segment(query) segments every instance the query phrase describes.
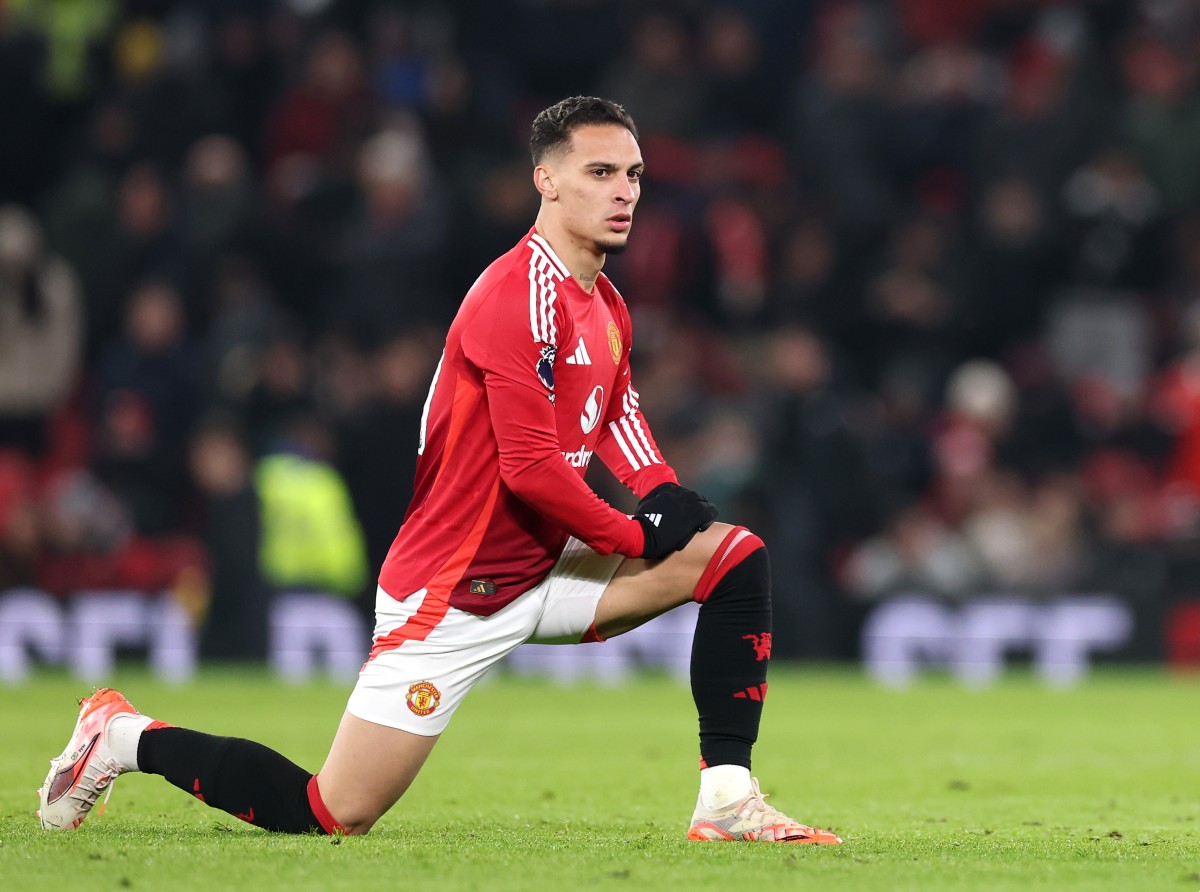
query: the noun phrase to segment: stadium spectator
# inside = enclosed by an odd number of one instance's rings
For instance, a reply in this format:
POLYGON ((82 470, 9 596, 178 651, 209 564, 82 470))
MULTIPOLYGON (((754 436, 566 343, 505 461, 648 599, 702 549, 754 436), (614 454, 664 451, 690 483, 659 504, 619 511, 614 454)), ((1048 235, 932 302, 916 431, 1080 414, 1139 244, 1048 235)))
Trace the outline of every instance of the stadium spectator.
POLYGON ((122 334, 107 345, 100 364, 99 393, 101 400, 118 391, 129 390, 141 396, 147 403, 168 443, 180 443, 190 426, 197 399, 195 370, 197 365, 188 330, 183 298, 169 282, 159 280, 139 282, 128 294, 123 316, 122 334))
POLYGON ((47 449, 48 420, 67 400, 81 372, 84 326, 82 297, 77 277, 67 261, 45 251, 41 229, 34 215, 18 205, 0 206, 0 447, 13 447, 39 459, 47 449))
MULTIPOLYGON (((125 100, 115 96, 101 99, 88 108, 79 138, 71 148, 57 177, 46 190, 39 204, 49 246, 69 261, 77 270, 86 290, 89 315, 104 313, 115 314, 117 308, 100 304, 94 292, 96 283, 101 282, 108 260, 109 237, 114 227, 119 181, 124 172, 141 158, 140 133, 143 123, 125 100)), ((89 319, 89 326, 96 326, 98 321, 89 319)))
POLYGON ((783 122, 792 152, 799 169, 838 225, 856 238, 870 238, 889 222, 898 204, 894 163, 889 156, 890 132, 895 111, 889 104, 886 87, 889 75, 885 45, 887 33, 863 2, 825 6, 808 38, 812 67, 801 71, 794 82, 789 111, 783 122))
POLYGON ((652 10, 642 15, 635 24, 629 36, 625 55, 613 61, 599 79, 599 89, 603 94, 622 96, 647 136, 665 136, 679 138, 696 137, 704 109, 703 85, 697 77, 692 37, 680 16, 665 10, 652 10))
POLYGON ((1200 149, 1200 104, 1196 99, 1197 74, 1194 64, 1182 57, 1173 44, 1175 38, 1147 30, 1132 34, 1121 58, 1122 73, 1128 90, 1121 128, 1136 148, 1138 155, 1170 210, 1177 212, 1195 207, 1200 200, 1200 176, 1190 161, 1200 149))
POLYGON ((698 76, 702 78, 703 108, 699 131, 706 136, 717 136, 770 133, 775 128, 775 118, 783 91, 773 72, 769 70, 762 45, 763 37, 755 27, 746 11, 730 6, 715 6, 704 11, 698 50, 702 57, 698 76))
POLYGON ((973 355, 1002 356, 1038 337, 1043 328, 1048 298, 1063 281, 1067 247, 1052 218, 1052 204, 1028 177, 1013 174, 984 183, 970 222, 971 231, 964 263, 964 285, 962 292, 964 335, 973 355))
POLYGON ((216 13, 212 26, 206 31, 201 41, 210 51, 209 88, 223 103, 223 130, 231 135, 244 150, 250 151, 261 145, 263 124, 281 89, 283 62, 269 47, 267 17, 256 10, 230 5, 216 13))
MULTIPOLYGON (((391 338, 364 359, 362 373, 368 382, 366 397, 343 413, 336 427, 339 463, 364 535, 368 567, 381 567, 395 535, 397 506, 407 505, 412 497, 416 465, 416 449, 398 450, 396 444, 413 443, 419 429, 429 384, 438 360, 438 347, 434 333, 418 330, 391 338)), ((362 605, 367 616, 374 612, 374 597, 362 605)))
POLYGON ((263 455, 286 435, 288 425, 297 417, 314 416, 317 411, 315 388, 314 359, 307 349, 302 333, 285 319, 278 325, 269 325, 266 343, 256 347, 251 345, 245 360, 250 367, 248 377, 239 389, 243 397, 236 406, 254 454, 263 455))
POLYGON ((330 432, 313 417, 295 417, 288 420, 277 439, 270 444, 266 454, 254 465, 253 478, 260 508, 260 571, 274 592, 299 591, 356 599, 367 580, 368 571, 362 534, 343 478, 331 463, 333 444, 330 432))
POLYGON ((41 542, 41 517, 36 492, 34 464, 28 456, 15 449, 2 449, 0 453, 0 591, 34 586, 36 579, 36 568, 41 542))
POLYGON ((264 662, 267 657, 269 593, 259 565, 261 532, 260 503, 253 484, 253 462, 235 422, 229 416, 215 415, 203 419, 189 441, 189 463, 192 477, 201 497, 201 535, 209 558, 208 601, 203 605, 198 655, 205 660, 264 662))
POLYGON ((838 237, 829 222, 820 216, 812 215, 788 224, 781 233, 780 244, 773 257, 775 268, 767 297, 766 320, 771 325, 803 325, 836 343, 849 334, 851 328, 857 324, 857 315, 846 299, 848 289, 838 237))
POLYGON ((170 186, 162 170, 148 162, 138 161, 120 176, 116 191, 114 215, 105 228, 92 236, 103 247, 103 262, 92 269, 92 278, 85 278, 90 356, 94 356, 118 334, 126 300, 131 290, 145 280, 154 279, 172 283, 180 271, 176 215, 170 186))
POLYGON ((362 343, 370 343, 380 333, 431 324, 445 325, 453 312, 438 289, 444 281, 449 248, 449 222, 444 190, 433 171, 418 121, 398 117, 365 141, 357 154, 357 176, 361 200, 351 209, 337 253, 338 271, 327 318, 362 343))
POLYGON ((867 539, 854 549, 845 567, 845 583, 856 596, 867 598, 878 598, 897 593, 931 594, 953 598, 967 597, 979 591, 986 578, 985 567, 969 541, 955 529, 942 522, 927 509, 919 505, 913 505, 901 511, 883 534, 867 539))
POLYGON ((286 89, 269 113, 264 133, 263 157, 268 170, 285 159, 299 157, 312 162, 320 179, 328 186, 348 175, 354 147, 371 125, 373 116, 372 97, 366 84, 362 49, 346 34, 333 29, 318 35, 304 62, 300 81, 286 89))
POLYGON ((235 141, 226 135, 210 134, 194 142, 188 149, 182 165, 179 199, 179 233, 181 264, 194 309, 189 315, 191 323, 200 324, 208 322, 201 296, 210 291, 215 260, 235 248, 243 240, 256 196, 246 151, 235 141))
POLYGON ((781 591, 790 593, 775 606, 776 615, 785 618, 777 635, 783 653, 793 655, 816 653, 830 659, 838 654, 837 594, 830 583, 828 557, 874 527, 873 487, 864 450, 846 424, 843 406, 847 398, 836 379, 828 345, 810 330, 790 326, 772 334, 759 373, 760 400, 756 409, 763 440, 758 486, 778 549, 773 553, 772 578, 781 591))

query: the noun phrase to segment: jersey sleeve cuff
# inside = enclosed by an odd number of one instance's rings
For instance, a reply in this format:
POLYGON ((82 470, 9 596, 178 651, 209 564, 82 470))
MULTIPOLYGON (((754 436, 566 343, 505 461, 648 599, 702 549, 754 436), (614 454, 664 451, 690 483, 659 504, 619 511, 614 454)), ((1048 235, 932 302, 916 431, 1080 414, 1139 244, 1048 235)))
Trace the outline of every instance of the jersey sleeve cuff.
POLYGON ((664 483, 671 483, 678 484, 678 479, 673 469, 669 465, 663 464, 659 465, 652 465, 640 473, 637 478, 634 493, 639 499, 643 498, 656 487, 664 483))
POLYGON ((641 557, 645 550, 645 534, 641 523, 630 517, 620 546, 616 549, 618 553, 630 558, 636 558, 641 557))

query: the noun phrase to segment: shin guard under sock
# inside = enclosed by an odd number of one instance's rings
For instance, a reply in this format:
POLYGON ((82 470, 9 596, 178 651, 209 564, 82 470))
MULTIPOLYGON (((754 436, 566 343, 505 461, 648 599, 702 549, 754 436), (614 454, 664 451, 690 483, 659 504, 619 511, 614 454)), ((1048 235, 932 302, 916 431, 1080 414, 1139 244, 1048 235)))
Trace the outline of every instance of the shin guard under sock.
POLYGON ((245 739, 215 736, 177 727, 168 727, 145 731, 138 744, 137 761, 142 771, 159 775, 207 804, 264 829, 285 833, 334 832, 338 827, 321 802, 313 776, 278 753, 260 744, 245 739))
POLYGON ((767 687, 766 674, 771 648, 771 613, 769 559, 761 539, 743 528, 733 530, 717 551, 698 584, 694 598, 702 603, 695 631, 691 661, 691 686, 699 717, 701 758, 703 766, 730 764, 751 768, 751 748, 756 741, 767 687))

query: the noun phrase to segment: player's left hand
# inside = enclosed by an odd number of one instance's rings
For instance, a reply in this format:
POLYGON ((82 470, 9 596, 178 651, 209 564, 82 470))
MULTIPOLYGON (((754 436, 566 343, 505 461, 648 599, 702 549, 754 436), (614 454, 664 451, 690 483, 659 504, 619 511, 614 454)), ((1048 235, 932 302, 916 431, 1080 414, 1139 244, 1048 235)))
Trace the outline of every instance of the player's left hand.
POLYGON ((642 558, 657 559, 684 548, 698 531, 706 530, 716 519, 718 512, 715 506, 698 493, 674 483, 663 483, 656 487, 640 501, 633 516, 642 525, 645 541, 642 558))

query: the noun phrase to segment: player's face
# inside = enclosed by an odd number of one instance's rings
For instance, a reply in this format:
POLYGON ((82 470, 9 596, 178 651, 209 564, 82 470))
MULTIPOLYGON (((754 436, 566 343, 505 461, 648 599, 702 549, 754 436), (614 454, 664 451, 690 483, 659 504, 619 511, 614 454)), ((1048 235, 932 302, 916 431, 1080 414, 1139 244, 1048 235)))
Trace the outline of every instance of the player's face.
POLYGON ((590 244, 598 254, 619 253, 626 247, 634 210, 640 195, 640 181, 644 167, 639 147, 633 135, 623 126, 606 124, 580 127, 572 132, 571 147, 555 165, 555 182, 558 192, 558 208, 565 226, 577 241, 590 244))

